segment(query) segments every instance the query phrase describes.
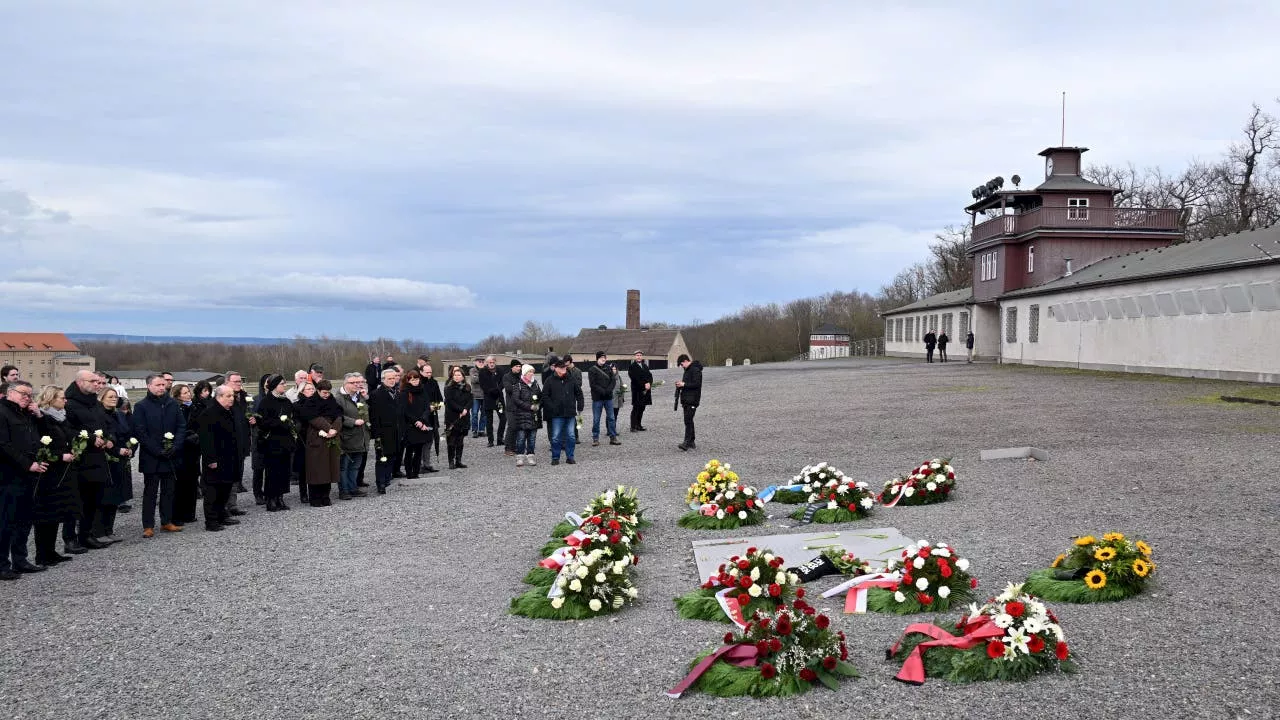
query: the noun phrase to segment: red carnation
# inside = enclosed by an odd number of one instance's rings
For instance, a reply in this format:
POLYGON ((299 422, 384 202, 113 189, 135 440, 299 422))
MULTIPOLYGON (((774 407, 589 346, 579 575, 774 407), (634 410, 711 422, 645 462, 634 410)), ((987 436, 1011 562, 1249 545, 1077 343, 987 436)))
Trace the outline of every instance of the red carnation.
POLYGON ((709 589, 715 587, 715 583, 710 579, 706 580, 701 586, 702 589, 709 589))
POLYGON ((1065 661, 1067 658, 1069 653, 1067 644, 1064 642, 1058 642, 1055 649, 1056 655, 1059 661, 1065 661))
POLYGON ((817 674, 811 669, 806 667, 801 670, 799 674, 800 679, 811 683, 817 681, 817 674))
POLYGON ((796 591, 796 595, 797 599, 801 599, 805 596, 805 592, 804 588, 798 588, 796 591))
POLYGON ((736 507, 732 505, 730 505, 725 509, 727 514, 732 514, 736 512, 736 507))
POLYGON ((824 630, 828 628, 830 623, 829 618, 825 615, 818 615, 815 619, 815 625, 820 629, 824 630))
POLYGON ((908 557, 908 551, 904 550, 902 552, 902 557, 904 558, 908 557))
POLYGON ((778 652, 782 646, 780 640, 777 638, 770 638, 769 641, 769 647, 771 652, 778 652))
POLYGON ((949 578, 953 575, 953 571, 949 565, 941 564, 940 567, 940 573, 943 578, 949 578))
MULTIPOLYGON (((760 628, 767 629, 770 625, 770 619, 767 617, 761 617, 757 621, 760 628)), ((759 615, 759 613, 756 614, 759 615)))
POLYGON ((1015 618, 1021 617, 1025 611, 1025 605, 1019 601, 1011 601, 1005 604, 1005 612, 1015 618))
POLYGON ((617 544, 621 542, 622 538, 621 533, 613 533, 609 539, 612 544, 617 544))
POLYGON ((1038 635, 1033 635, 1028 643, 1028 649, 1032 654, 1041 652, 1045 647, 1045 641, 1038 635))
POLYGON ((920 558, 926 558, 930 556, 930 549, 926 547, 922 547, 917 553, 920 558))
POLYGON ((857 512, 857 508, 856 504, 851 502, 847 505, 847 509, 851 512, 855 513, 857 512))
POLYGON ((639 541, 643 541, 643 534, 639 532, 636 532, 636 540, 639 541))
POLYGON ((747 499, 745 503, 747 508, 750 509, 754 508, 754 500, 749 498, 750 499, 747 499))
POLYGON ((757 654, 761 657, 769 652, 769 645, 768 641, 762 639, 756 643, 757 654))
POLYGON ((580 544, 580 547, 585 549, 589 546, 591 542, 591 537, 586 537, 588 538, 583 538, 580 544))
POLYGON ((791 634, 792 626, 790 620, 784 617, 778 620, 776 624, 776 629, 778 633, 785 636, 791 634))
POLYGON ((927 593, 920 592, 917 596, 918 601, 923 605, 929 605, 934 601, 927 593))
POLYGON ((740 560, 739 556, 735 555, 728 560, 732 563, 736 563, 740 560))
POLYGON ((721 563, 723 564, 720 564, 717 570, 718 573, 723 574, 725 571, 725 564, 721 563))
POLYGON ((776 557, 769 562, 770 566, 776 569, 782 566, 784 560, 780 557, 776 557))
POLYGON ((739 580, 739 585, 744 589, 749 588, 753 583, 753 581, 749 575, 743 575, 739 580))
POLYGON ((950 480, 954 480, 955 476, 954 472, 950 470, 947 474, 947 478, 950 480))
POLYGON ((773 679, 777 674, 774 666, 769 663, 763 663, 760 668, 761 677, 766 680, 773 679))
POLYGON ((913 579, 911 574, 908 570, 908 572, 904 572, 904 574, 901 580, 902 584, 908 585, 912 584, 913 579))
POLYGON ((781 587, 775 583, 768 586, 768 592, 770 596, 775 598, 781 596, 781 587))
POLYGON ((823 668, 829 671, 833 670, 835 667, 837 662, 835 658, 831 656, 827 656, 822 659, 822 664, 823 668))
POLYGON ((744 559, 737 562, 737 566, 739 570, 743 570, 744 571, 750 569, 750 562, 744 559))
POLYGON ((978 580, 975 576, 974 578, 971 578, 971 588, 975 588, 975 590, 978 586, 978 580))
POLYGON ((734 635, 731 631, 724 634, 724 643, 729 644, 734 643, 734 635))
POLYGON ((1004 654, 1004 644, 998 640, 992 640, 988 642, 986 650, 988 657, 994 659, 1001 658, 1004 654))
POLYGON ((751 599, 750 595, 746 593, 741 593, 737 598, 739 604, 744 607, 750 603, 751 599))
POLYGON ((747 552, 747 555, 753 555, 757 553, 757 548, 755 547, 749 547, 746 552, 747 552))

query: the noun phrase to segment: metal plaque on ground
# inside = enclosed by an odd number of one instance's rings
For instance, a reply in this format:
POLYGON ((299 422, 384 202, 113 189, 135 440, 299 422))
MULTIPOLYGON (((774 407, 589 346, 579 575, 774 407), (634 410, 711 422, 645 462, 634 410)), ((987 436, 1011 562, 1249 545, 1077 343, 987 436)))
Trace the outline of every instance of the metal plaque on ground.
POLYGON ((809 525, 801 532, 788 534, 753 536, 738 535, 732 538, 700 540, 692 542, 700 583, 715 574, 720 564, 726 562, 732 555, 743 555, 748 547, 767 548, 776 555, 783 557, 788 567, 797 566, 818 556, 825 547, 838 545, 860 558, 877 562, 886 562, 900 557, 901 550, 915 541, 905 536, 897 528, 864 528, 837 530, 825 530, 820 526, 809 525))

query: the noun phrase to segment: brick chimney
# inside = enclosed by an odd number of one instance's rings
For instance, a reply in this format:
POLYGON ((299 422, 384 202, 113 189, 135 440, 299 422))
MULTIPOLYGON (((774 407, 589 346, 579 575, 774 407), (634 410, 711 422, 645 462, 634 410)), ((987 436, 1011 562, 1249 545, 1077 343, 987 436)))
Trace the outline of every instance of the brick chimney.
POLYGON ((640 330, 640 290, 632 289, 627 291, 626 316, 626 329, 631 330, 640 330))

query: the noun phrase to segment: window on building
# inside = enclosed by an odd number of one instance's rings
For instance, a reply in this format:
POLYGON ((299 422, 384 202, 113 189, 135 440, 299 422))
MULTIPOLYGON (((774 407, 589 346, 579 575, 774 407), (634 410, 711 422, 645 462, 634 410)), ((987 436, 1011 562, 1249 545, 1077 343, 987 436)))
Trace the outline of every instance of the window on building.
POLYGON ((953 313, 944 313, 942 316, 942 331, 950 337, 952 336, 952 327, 953 313))
POLYGON ((997 263, 998 251, 991 251, 983 254, 980 258, 980 281, 987 281, 996 279, 997 275, 997 263))
POLYGON ((1028 247, 1027 254, 1027 273, 1033 273, 1035 269, 1035 246, 1033 245, 1028 247))
POLYGON ((895 322, 895 340, 900 343, 904 338, 904 322, 902 318, 898 318, 895 322))
POLYGON ((914 342, 915 339, 913 335, 914 318, 909 317, 905 319, 906 325, 906 342, 914 342))
POLYGON ((1088 220, 1089 198, 1069 198, 1067 202, 1068 209, 1067 216, 1067 220, 1088 220))
POLYGON ((1029 306, 1028 319, 1029 324, 1028 339, 1029 343, 1038 343, 1039 330, 1040 308, 1039 304, 1033 304, 1029 306))
POLYGON ((1006 338, 1006 343, 1015 343, 1017 340, 1017 307, 1010 307, 1006 309, 1006 320, 1005 324, 1006 338))
POLYGON ((959 336, 966 337, 969 331, 969 313, 966 311, 959 313, 959 321, 960 327, 959 332, 959 336))

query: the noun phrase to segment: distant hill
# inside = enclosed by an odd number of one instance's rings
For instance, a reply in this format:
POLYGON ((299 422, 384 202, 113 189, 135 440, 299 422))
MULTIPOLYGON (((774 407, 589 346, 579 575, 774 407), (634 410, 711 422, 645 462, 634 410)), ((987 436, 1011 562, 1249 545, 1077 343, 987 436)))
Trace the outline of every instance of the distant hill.
POLYGON ((149 343, 161 344, 170 343, 197 343, 243 345, 272 345, 293 342, 292 338, 229 337, 166 336, 162 335, 128 335, 85 333, 68 333, 67 337, 73 342, 104 342, 149 343))

